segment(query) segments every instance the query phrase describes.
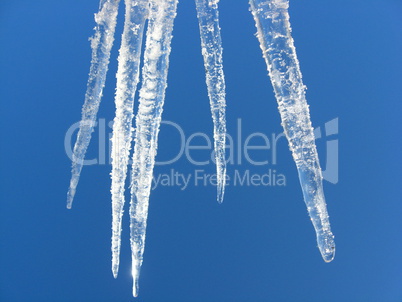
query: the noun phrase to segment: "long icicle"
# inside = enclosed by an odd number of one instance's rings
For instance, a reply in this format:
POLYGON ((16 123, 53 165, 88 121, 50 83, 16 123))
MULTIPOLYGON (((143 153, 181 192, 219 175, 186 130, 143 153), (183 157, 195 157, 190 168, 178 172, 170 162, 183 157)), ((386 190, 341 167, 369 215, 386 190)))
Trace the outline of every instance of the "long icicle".
POLYGON ((132 259, 133 291, 134 298, 138 295, 138 282, 143 256, 145 241, 145 236, 148 212, 149 199, 157 146, 157 138, 161 121, 161 117, 167 84, 167 80, 173 25, 176 14, 177 0, 150 0, 150 12, 146 40, 146 47, 144 57, 144 65, 142 73, 142 87, 140 91, 139 109, 136 118, 136 124, 135 141, 132 170, 130 220, 132 259))
POLYGON ((126 11, 125 14, 125 21, 118 61, 117 84, 115 100, 116 108, 116 114, 113 125, 112 148, 112 174, 111 172, 112 184, 111 190, 112 196, 112 271, 115 278, 117 277, 119 268, 123 209, 125 201, 124 192, 127 169, 132 140, 132 135, 133 131, 132 122, 134 114, 134 98, 139 78, 139 71, 143 34, 148 11, 149 0, 142 0, 138 1, 130 0, 125 0, 126 11))
POLYGON ((82 110, 82 117, 79 130, 74 148, 72 162, 72 175, 69 189, 67 195, 67 208, 71 208, 82 168, 86 151, 90 142, 100 102, 108 68, 110 53, 113 44, 116 21, 118 11, 118 7, 120 0, 100 0, 99 11, 95 16, 96 25, 94 37, 91 38, 92 58, 84 104, 82 110))
POLYGON ((206 73, 206 80, 210 102, 211 109, 214 126, 214 139, 215 159, 217 167, 217 199, 220 204, 223 201, 226 178, 226 165, 225 152, 226 130, 225 110, 226 104, 225 81, 223 69, 222 56, 223 51, 222 46, 219 22, 218 4, 219 0, 195 0, 200 31, 202 51, 206 73))
POLYGON ((308 107, 305 96, 305 87, 302 82, 302 77, 292 37, 288 11, 289 0, 250 0, 251 10, 255 20, 258 33, 257 34, 278 103, 284 131, 289 143, 290 148, 297 167, 305 202, 314 227, 316 232, 318 246, 324 261, 329 262, 333 260, 335 253, 335 246, 334 237, 331 231, 323 190, 322 175, 315 144, 315 140, 308 107))

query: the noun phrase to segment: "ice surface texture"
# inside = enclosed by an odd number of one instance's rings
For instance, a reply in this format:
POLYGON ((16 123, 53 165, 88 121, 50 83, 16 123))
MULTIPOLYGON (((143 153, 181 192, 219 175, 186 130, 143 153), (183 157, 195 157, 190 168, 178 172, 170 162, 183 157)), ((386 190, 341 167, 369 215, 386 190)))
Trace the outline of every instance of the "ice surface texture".
POLYGON ((257 28, 257 35, 274 89, 285 134, 288 140, 291 151, 297 167, 304 198, 311 220, 315 229, 319 249, 324 260, 328 262, 333 260, 335 253, 335 246, 334 237, 331 231, 323 190, 322 175, 315 143, 315 139, 310 119, 309 109, 305 96, 305 87, 302 81, 302 77, 291 32, 288 10, 289 0, 250 0, 251 9, 257 28))
POLYGON ((113 44, 116 21, 118 11, 118 7, 120 0, 101 0, 99 7, 99 11, 95 16, 96 26, 94 35, 91 39, 92 58, 84 104, 82 110, 82 116, 79 130, 73 152, 72 167, 72 175, 69 189, 67 195, 67 208, 71 208, 82 168, 85 154, 91 139, 91 135, 95 126, 95 122, 101 99, 107 73, 111 49, 113 44))
POLYGON ((144 55, 144 66, 142 72, 142 86, 140 92, 139 108, 136 117, 136 127, 132 171, 130 217, 130 225, 132 258, 133 296, 138 296, 138 281, 143 258, 150 192, 157 149, 158 136, 167 84, 167 79, 173 27, 173 23, 176 15, 177 0, 150 0, 150 12, 146 37, 146 47, 144 55))
MULTIPOLYGON (((111 186, 112 202, 112 273, 117 278, 119 264, 125 185, 132 140, 135 133, 131 175, 130 234, 132 257, 133 295, 138 296, 138 283, 144 252, 149 200, 166 88, 174 20, 176 16, 178 0, 125 0, 125 21, 118 61, 117 84, 115 100, 116 114, 113 125, 111 186), (134 114, 134 99, 138 83, 142 43, 146 24, 146 39, 143 63, 141 85, 135 132, 132 125, 134 114)), ((258 31, 258 37, 278 103, 283 125, 298 171, 305 202, 317 235, 318 246, 325 261, 329 262, 334 258, 335 250, 334 236, 331 231, 323 192, 322 177, 302 78, 291 33, 288 10, 288 0, 249 0, 258 31)), ((101 0, 98 12, 95 16, 95 36, 91 39, 92 59, 80 126, 73 154, 72 176, 67 197, 67 207, 71 208, 87 148, 91 138, 104 86, 115 29, 119 0, 101 0)), ((226 129, 225 112, 225 84, 222 61, 222 46, 219 23, 218 0, 195 0, 200 31, 202 53, 204 60, 207 86, 214 126, 214 144, 217 169, 217 200, 222 203, 224 194, 226 175, 225 146, 226 129)))
POLYGON ((214 140, 215 158, 217 169, 217 199, 220 204, 223 200, 226 178, 226 165, 225 152, 226 130, 225 109, 226 105, 225 94, 225 82, 223 69, 222 54, 223 53, 219 23, 218 0, 213 1, 207 0, 195 0, 200 31, 202 53, 204 60, 204 64, 206 72, 206 81, 210 100, 210 104, 214 126, 214 140))
POLYGON ((126 0, 125 3, 126 10, 125 15, 125 20, 118 60, 118 71, 116 76, 117 80, 115 101, 116 107, 116 113, 113 125, 112 148, 112 170, 111 174, 112 182, 111 190, 112 198, 112 271, 115 278, 117 277, 119 266, 119 260, 121 240, 123 207, 125 202, 124 194, 125 190, 125 184, 132 140, 133 129, 132 124, 134 113, 134 98, 139 78, 139 70, 141 55, 141 50, 145 23, 148 16, 148 10, 149 0, 143 0, 138 1, 130 0, 126 0))

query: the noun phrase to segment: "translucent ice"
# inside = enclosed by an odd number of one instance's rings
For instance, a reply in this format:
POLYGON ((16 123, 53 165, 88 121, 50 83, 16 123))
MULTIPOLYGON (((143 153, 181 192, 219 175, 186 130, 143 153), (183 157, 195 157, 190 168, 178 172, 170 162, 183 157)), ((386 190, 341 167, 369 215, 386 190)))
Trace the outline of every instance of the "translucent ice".
POLYGON ((133 285, 133 295, 138 296, 138 280, 143 259, 150 192, 157 149, 158 135, 165 96, 165 92, 167 85, 167 79, 173 27, 173 23, 176 15, 177 0, 150 0, 150 12, 146 37, 146 47, 144 55, 144 66, 142 72, 142 86, 140 92, 139 108, 136 118, 136 127, 132 171, 130 219, 133 285))
POLYGON ((334 237, 331 231, 323 190, 321 169, 319 163, 313 130, 310 119, 309 109, 305 97, 305 87, 302 81, 302 77, 292 37, 288 11, 289 0, 250 0, 251 11, 254 17, 257 29, 257 35, 267 66, 278 104, 284 130, 297 167, 304 198, 310 217, 316 232, 318 246, 324 261, 329 262, 333 260, 335 253, 335 246, 334 237))
POLYGON ((195 0, 196 4, 197 12, 199 23, 202 51, 206 73, 206 81, 210 100, 210 104, 214 126, 214 139, 215 159, 217 167, 217 198, 220 203, 223 201, 226 177, 225 142, 226 138, 226 131, 225 108, 226 104, 225 95, 225 80, 223 71, 222 54, 223 53, 219 23, 218 0, 214 1, 206 0, 195 0))
POLYGON ((123 209, 125 201, 124 195, 125 189, 125 182, 127 174, 127 169, 130 153, 133 129, 132 124, 134 113, 134 98, 139 78, 139 69, 144 28, 147 17, 149 1, 147 0, 136 1, 132 0, 126 0, 125 3, 126 8, 124 29, 119 53, 116 92, 115 100, 116 108, 116 114, 113 125, 112 148, 112 170, 111 174, 112 182, 111 190, 112 196, 112 271, 115 278, 117 277, 119 266, 123 209))
POLYGON ((82 168, 86 151, 89 145, 101 99, 107 73, 111 49, 113 44, 116 21, 118 11, 118 7, 120 0, 101 0, 99 7, 99 11, 95 16, 96 25, 94 37, 91 38, 92 58, 84 104, 82 110, 82 117, 76 142, 73 150, 72 169, 72 175, 69 189, 67 195, 67 208, 71 208, 82 168))

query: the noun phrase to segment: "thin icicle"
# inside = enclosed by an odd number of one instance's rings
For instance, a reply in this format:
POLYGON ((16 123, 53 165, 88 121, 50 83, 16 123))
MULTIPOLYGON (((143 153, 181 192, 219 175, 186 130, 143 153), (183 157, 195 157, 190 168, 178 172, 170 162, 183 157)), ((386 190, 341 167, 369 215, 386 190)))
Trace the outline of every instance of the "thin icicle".
POLYGON ((140 91, 139 109, 136 118, 135 144, 134 149, 132 173, 130 219, 132 259, 133 291, 134 296, 138 296, 138 280, 143 257, 149 199, 157 146, 157 138, 160 126, 166 87, 172 36, 173 24, 176 14, 177 0, 151 0, 144 58, 144 65, 142 75, 142 87, 140 91))
POLYGON ((124 190, 132 138, 133 129, 132 127, 134 98, 139 78, 139 71, 143 33, 146 19, 147 19, 149 0, 142 0, 138 1, 130 0, 125 0, 125 4, 126 8, 124 30, 123 30, 121 47, 119 51, 116 95, 115 99, 116 107, 116 114, 113 125, 112 148, 112 174, 111 172, 112 184, 111 190, 112 196, 112 271, 115 278, 117 277, 119 268, 121 237, 123 208, 125 201, 124 194, 124 190))
POLYGON ((263 54, 267 64, 269 73, 279 107, 283 127, 298 170, 299 177, 306 205, 316 232, 318 245, 324 261, 329 262, 333 260, 335 253, 335 246, 334 237, 331 231, 323 190, 322 175, 315 144, 313 129, 311 125, 309 110, 305 96, 305 87, 302 82, 302 77, 292 37, 288 11, 289 0, 250 0, 251 10, 255 20, 258 32, 257 34, 263 54))
POLYGON ((82 168, 85 154, 89 144, 93 130, 100 102, 108 68, 110 53, 113 44, 116 21, 118 11, 118 7, 120 0, 100 0, 99 11, 95 16, 96 25, 94 37, 91 38, 92 58, 85 100, 82 110, 82 117, 76 143, 74 147, 72 163, 72 175, 69 189, 67 195, 67 208, 71 208, 82 168))
POLYGON ((226 178, 226 169, 225 148, 226 132, 225 109, 226 105, 225 94, 225 82, 223 70, 222 55, 222 45, 220 31, 218 5, 219 0, 195 0, 196 4, 197 12, 199 22, 202 51, 206 73, 206 80, 210 102, 211 109, 214 126, 214 141, 215 157, 217 168, 217 199, 220 204, 223 200, 226 178))

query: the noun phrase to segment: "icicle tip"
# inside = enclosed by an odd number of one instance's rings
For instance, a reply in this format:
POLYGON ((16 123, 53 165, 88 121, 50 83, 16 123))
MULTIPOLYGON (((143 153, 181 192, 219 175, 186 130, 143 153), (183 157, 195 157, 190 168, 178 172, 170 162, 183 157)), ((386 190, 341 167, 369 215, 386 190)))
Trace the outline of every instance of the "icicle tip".
POLYGON ((224 197, 225 185, 223 184, 218 184, 217 189, 217 200, 219 204, 222 204, 223 202, 224 197))
POLYGON ((67 209, 71 209, 75 194, 75 189, 73 189, 70 187, 67 193, 67 209))
POLYGON ((133 297, 138 297, 139 287, 139 272, 140 268, 137 264, 136 266, 133 262, 132 272, 133 280, 133 286, 132 291, 133 297))
POLYGON ((118 275, 119 268, 119 264, 116 264, 112 265, 112 271, 114 279, 117 279, 118 275))
POLYGON ((320 252, 324 261, 327 263, 331 262, 334 259, 335 255, 335 250, 336 250, 335 246, 334 235, 330 232, 317 237, 317 241, 320 252))

